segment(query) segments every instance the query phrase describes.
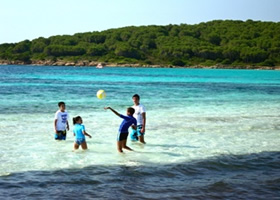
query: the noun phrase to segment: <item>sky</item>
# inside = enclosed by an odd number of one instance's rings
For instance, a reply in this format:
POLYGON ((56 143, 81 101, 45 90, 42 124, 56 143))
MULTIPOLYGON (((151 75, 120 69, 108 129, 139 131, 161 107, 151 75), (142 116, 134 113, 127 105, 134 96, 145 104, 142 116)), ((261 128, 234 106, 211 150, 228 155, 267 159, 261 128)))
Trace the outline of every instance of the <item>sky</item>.
POLYGON ((280 22, 280 0, 0 0, 0 44, 5 43, 16 43, 27 39, 32 40, 41 37, 47 38, 56 35, 71 35, 78 33, 107 30, 107 29, 124 27, 129 26, 156 25, 181 24, 197 24, 214 20, 240 20, 245 21, 249 19, 260 21, 267 21, 280 22))

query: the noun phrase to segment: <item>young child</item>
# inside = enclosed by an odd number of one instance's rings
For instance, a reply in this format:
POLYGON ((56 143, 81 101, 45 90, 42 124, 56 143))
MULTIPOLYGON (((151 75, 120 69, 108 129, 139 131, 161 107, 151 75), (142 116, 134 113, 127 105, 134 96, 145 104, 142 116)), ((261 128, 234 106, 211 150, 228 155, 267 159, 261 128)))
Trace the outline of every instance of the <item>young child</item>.
POLYGON ((134 129, 136 129, 137 122, 133 115, 135 111, 134 109, 130 107, 130 108, 127 109, 127 116, 122 115, 110 107, 106 107, 104 108, 105 110, 109 109, 115 114, 121 118, 123 118, 123 120, 119 128, 119 132, 117 138, 117 147, 118 151, 122 153, 124 151, 121 149, 126 149, 131 151, 133 150, 126 145, 128 133, 129 133, 128 130, 130 126, 134 129))
POLYGON ((65 110, 66 108, 66 106, 64 102, 59 102, 58 105, 59 109, 55 114, 54 122, 55 136, 55 140, 66 140, 66 128, 69 132, 69 127, 68 120, 69 116, 67 111, 65 110))
POLYGON ((81 123, 83 123, 82 118, 79 116, 73 118, 74 129, 73 132, 75 137, 74 146, 74 150, 77 150, 81 144, 82 149, 85 150, 87 149, 87 144, 85 138, 85 136, 88 136, 90 139, 91 137, 92 136, 85 131, 85 126, 81 123))

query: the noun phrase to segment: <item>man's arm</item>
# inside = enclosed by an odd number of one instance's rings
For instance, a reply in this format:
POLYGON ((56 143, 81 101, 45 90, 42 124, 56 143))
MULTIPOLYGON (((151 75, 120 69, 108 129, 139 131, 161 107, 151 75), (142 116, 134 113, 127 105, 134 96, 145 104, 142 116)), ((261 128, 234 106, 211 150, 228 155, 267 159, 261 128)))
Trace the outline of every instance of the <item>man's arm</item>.
POLYGON ((67 123, 66 129, 67 127, 68 132, 69 130, 69 124, 67 119, 66 125, 67 123))
POLYGON ((141 132, 144 133, 145 133, 146 119, 146 112, 143 112, 142 114, 143 122, 141 132))
POLYGON ((57 132, 56 126, 57 122, 57 119, 55 119, 54 122, 54 128, 56 134, 57 132))

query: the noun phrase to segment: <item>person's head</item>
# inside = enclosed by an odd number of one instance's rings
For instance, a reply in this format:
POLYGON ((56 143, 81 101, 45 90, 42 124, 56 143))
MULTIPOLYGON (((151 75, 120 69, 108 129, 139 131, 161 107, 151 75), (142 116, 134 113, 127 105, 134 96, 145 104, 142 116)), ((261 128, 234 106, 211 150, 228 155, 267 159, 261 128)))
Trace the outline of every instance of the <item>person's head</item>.
POLYGON ((64 102, 59 102, 58 104, 58 108, 59 107, 61 111, 65 111, 66 106, 64 102))
POLYGON ((140 101, 140 96, 137 94, 136 94, 132 96, 132 99, 135 105, 138 105, 140 101))
POLYGON ((128 108, 127 109, 127 114, 128 116, 132 116, 134 114, 135 110, 134 108, 130 107, 128 108))
POLYGON ((79 116, 73 118, 73 122, 74 126, 76 124, 82 124, 82 122, 83 122, 81 117, 79 116))

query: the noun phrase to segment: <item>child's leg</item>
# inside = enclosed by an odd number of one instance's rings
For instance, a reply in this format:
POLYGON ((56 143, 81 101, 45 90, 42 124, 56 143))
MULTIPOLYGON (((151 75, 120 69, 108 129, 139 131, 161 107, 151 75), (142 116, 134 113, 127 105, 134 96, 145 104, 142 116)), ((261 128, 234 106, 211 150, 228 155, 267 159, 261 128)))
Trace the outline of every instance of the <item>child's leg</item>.
POLYGON ((75 142, 74 143, 74 150, 75 150, 79 149, 79 145, 75 142))
POLYGON ((120 153, 124 152, 122 150, 122 141, 117 141, 117 148, 120 153))
POLYGON ((130 147, 126 146, 126 144, 127 140, 123 140, 122 143, 122 148, 126 149, 127 150, 133 151, 130 147))
POLYGON ((87 144, 88 143, 84 142, 81 144, 82 149, 85 150, 87 149, 87 144))

